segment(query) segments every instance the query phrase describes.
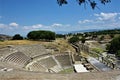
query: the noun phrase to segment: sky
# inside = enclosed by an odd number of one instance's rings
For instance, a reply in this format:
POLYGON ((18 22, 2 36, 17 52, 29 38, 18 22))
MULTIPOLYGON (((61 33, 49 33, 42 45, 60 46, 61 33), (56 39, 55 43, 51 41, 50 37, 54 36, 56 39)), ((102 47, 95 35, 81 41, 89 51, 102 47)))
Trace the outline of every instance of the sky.
POLYGON ((86 7, 83 5, 80 6, 76 1, 77 0, 68 0, 68 4, 66 5, 60 6, 57 4, 57 0, 0 0, 0 34, 4 34, 11 35, 20 34, 25 36, 29 33, 28 32, 35 30, 48 30, 53 31, 57 33, 63 31, 61 32, 78 31, 84 30, 99 29, 111 29, 120 28, 120 0, 111 0, 111 3, 105 4, 107 5, 100 4, 99 0, 95 0, 98 2, 97 6, 100 7, 93 10, 92 10, 89 4, 90 3, 86 3, 86 7))

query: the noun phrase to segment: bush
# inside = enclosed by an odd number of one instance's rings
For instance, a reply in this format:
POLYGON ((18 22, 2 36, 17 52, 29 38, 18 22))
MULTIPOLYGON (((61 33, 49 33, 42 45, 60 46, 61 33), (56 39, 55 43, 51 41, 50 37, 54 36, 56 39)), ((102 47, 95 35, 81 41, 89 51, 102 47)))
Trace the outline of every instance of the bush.
POLYGON ((103 53, 105 51, 100 48, 92 48, 92 51, 98 53, 103 53))
POLYGON ((120 50, 118 50, 116 54, 116 55, 120 60, 120 50))
POLYGON ((86 40, 85 37, 82 37, 81 40, 82 43, 85 43, 86 40))
POLYGON ((113 38, 113 40, 109 43, 111 44, 107 45, 108 53, 111 53, 116 55, 116 57, 120 57, 120 36, 118 37, 113 38))
POLYGON ((79 41, 80 40, 79 37, 75 36, 74 36, 70 38, 69 41, 70 43, 74 43, 79 41))
POLYGON ((13 40, 23 40, 23 37, 19 34, 15 34, 12 39, 13 40))
POLYGON ((117 53, 118 50, 120 50, 120 36, 118 37, 113 38, 112 42, 111 40, 109 47, 108 45, 108 52, 113 53, 117 53))

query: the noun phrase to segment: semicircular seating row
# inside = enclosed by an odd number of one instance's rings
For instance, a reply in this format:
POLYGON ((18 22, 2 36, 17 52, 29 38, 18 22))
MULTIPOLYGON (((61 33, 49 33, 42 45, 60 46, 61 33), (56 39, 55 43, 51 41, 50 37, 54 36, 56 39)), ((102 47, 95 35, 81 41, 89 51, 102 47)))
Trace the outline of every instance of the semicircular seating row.
MULTIPOLYGON (((40 59, 40 60, 33 63, 31 64, 33 65, 29 65, 28 69, 31 71, 35 71, 48 72, 52 72, 50 71, 54 72, 58 72, 69 67, 71 67, 71 62, 69 54, 68 55, 64 54, 66 55, 51 55, 48 57, 40 59)), ((7 56, 3 59, 3 61, 14 65, 20 66, 22 68, 26 66, 28 64, 32 62, 31 58, 25 55, 24 53, 20 52, 16 52, 14 53, 13 53, 7 56)), ((43 57, 45 57, 44 55, 43 57)))
POLYGON ((14 53, 9 55, 3 59, 3 62, 6 62, 12 64, 17 65, 21 67, 23 67, 30 62, 31 58, 27 56, 21 52, 16 52, 14 53))
POLYGON ((8 55, 13 54, 11 53, 16 52, 16 50, 12 48, 3 48, 1 49, 0 50, 0 60, 8 55))
POLYGON ((32 58, 40 55, 46 54, 47 52, 44 46, 40 45, 34 45, 36 44, 32 45, 20 45, 14 46, 14 50, 15 49, 19 51, 32 58))
POLYGON ((55 55, 57 56, 53 55, 51 56, 50 56, 46 58, 40 60, 30 65, 29 68, 30 71, 35 71, 48 72, 55 72, 56 73, 64 69, 72 67, 70 57, 69 55, 55 55))

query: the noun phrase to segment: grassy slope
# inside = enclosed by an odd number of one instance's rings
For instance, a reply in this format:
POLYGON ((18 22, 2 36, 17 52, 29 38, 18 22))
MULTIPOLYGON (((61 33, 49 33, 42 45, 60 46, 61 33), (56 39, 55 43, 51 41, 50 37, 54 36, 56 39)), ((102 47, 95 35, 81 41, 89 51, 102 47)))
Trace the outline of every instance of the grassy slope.
POLYGON ((75 51, 66 40, 62 39, 56 39, 55 41, 51 42, 35 41, 25 40, 12 40, 8 41, 0 42, 0 48, 3 47, 5 47, 7 45, 23 45, 28 44, 26 45, 35 44, 40 44, 46 47, 51 47, 59 49, 61 52, 68 51, 69 50, 73 52, 75 51))

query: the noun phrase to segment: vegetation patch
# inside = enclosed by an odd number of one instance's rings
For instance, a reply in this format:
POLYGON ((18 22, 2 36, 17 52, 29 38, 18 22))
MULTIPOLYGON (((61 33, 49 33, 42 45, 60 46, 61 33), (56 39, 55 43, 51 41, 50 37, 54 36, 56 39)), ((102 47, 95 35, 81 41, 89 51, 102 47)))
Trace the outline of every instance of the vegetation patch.
POLYGON ((103 49, 99 48, 92 48, 91 50, 94 52, 99 53, 103 53, 105 51, 103 49))
POLYGON ((0 42, 4 42, 4 40, 0 40, 0 42))
POLYGON ((33 40, 43 40, 48 41, 55 40, 55 33, 51 31, 37 30, 39 31, 32 31, 27 34, 28 39, 33 40))
POLYGON ((116 55, 116 57, 120 57, 120 36, 113 38, 113 40, 109 43, 111 44, 108 44, 106 49, 108 50, 108 53, 111 53, 116 55))
POLYGON ((1 42, 0 43, 1 48, 2 46, 13 45, 25 45, 38 44, 45 46, 46 48, 58 50, 61 52, 64 52, 69 50, 73 52, 75 52, 74 48, 66 41, 68 40, 60 39, 56 39, 56 40, 51 42, 41 41, 25 40, 12 40, 1 42))
POLYGON ((65 69, 59 72, 60 73, 73 73, 74 71, 74 69, 72 68, 67 68, 69 69, 65 69))
POLYGON ((68 41, 70 43, 74 43, 79 41, 80 40, 79 37, 75 36, 71 37, 68 41))
POLYGON ((23 40, 23 37, 19 34, 15 34, 12 39, 13 40, 23 40))
POLYGON ((96 53, 90 53, 89 55, 95 58, 98 58, 100 56, 96 53))

